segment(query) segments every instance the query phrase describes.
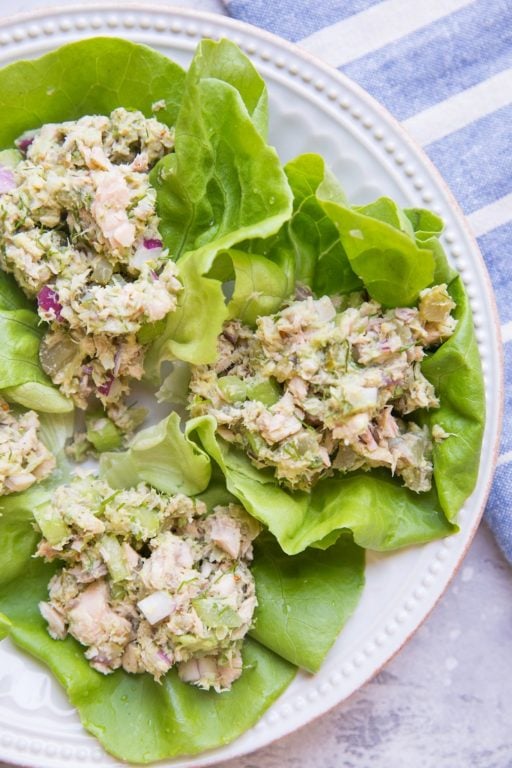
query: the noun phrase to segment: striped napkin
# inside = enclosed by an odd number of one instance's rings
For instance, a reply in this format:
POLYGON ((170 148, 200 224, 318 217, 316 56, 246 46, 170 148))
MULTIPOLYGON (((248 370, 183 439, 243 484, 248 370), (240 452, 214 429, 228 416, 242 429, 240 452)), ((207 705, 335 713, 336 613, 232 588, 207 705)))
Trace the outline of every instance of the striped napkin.
POLYGON ((234 17, 264 28, 293 42, 344 72, 387 107, 424 148, 455 194, 477 238, 493 282, 502 324, 505 362, 505 426, 494 484, 486 511, 486 519, 506 557, 512 562, 512 156, 512 0, 282 0, 272 3, 267 0, 224 0, 227 11, 234 17))

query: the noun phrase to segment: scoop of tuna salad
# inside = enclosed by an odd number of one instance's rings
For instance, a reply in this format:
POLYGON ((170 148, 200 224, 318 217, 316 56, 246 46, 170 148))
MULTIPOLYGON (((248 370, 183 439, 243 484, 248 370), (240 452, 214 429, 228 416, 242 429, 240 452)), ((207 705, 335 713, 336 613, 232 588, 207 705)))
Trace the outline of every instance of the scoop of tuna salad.
POLYGON ((128 490, 114 490, 103 480, 87 475, 57 488, 50 504, 36 512, 36 519, 43 536, 36 554, 48 560, 62 560, 65 566, 49 581, 49 601, 39 604, 52 638, 62 639, 69 633, 87 648, 85 655, 94 669, 107 674, 120 667, 131 673, 149 672, 157 681, 175 664, 181 679, 205 689, 227 690, 242 672, 241 648, 244 637, 250 628, 256 601, 254 580, 249 567, 252 556, 252 541, 259 532, 259 526, 239 505, 218 506, 209 514, 204 503, 180 494, 171 496, 159 493, 144 483, 128 490))
POLYGON ((39 438, 38 433, 40 424, 38 416, 33 410, 20 414, 13 413, 6 402, 0 398, 0 495, 23 491, 48 477, 56 466, 56 459, 39 438))
POLYGON ((428 349, 451 337, 457 323, 450 313, 455 306, 444 284, 421 291, 418 306, 384 310, 378 303, 357 292, 335 302, 326 296, 316 300, 310 296, 290 303, 274 315, 258 318, 256 331, 235 320, 228 322, 219 338, 216 364, 192 367, 189 408, 193 417, 208 414, 216 418, 218 434, 228 442, 241 446, 258 468, 272 467, 278 480, 290 488, 308 491, 321 478, 340 472, 385 467, 402 479, 405 486, 417 492, 430 490, 432 474, 432 436, 428 428, 406 418, 416 410, 440 406, 434 388, 421 372, 421 362, 428 349))
POLYGON ((149 170, 163 156, 174 150, 173 132, 169 127, 139 112, 118 108, 108 116, 85 116, 76 121, 48 125, 17 140, 19 151, 10 150, 10 184, 4 184, 0 198, 0 266, 13 275, 28 297, 37 299, 39 316, 50 325, 40 349, 41 364, 56 385, 83 410, 91 399, 98 399, 114 422, 127 432, 133 427, 124 400, 130 389, 130 380, 142 378, 145 347, 136 336, 143 326, 160 320, 176 308, 176 295, 182 289, 159 234, 155 190, 149 185, 149 170))

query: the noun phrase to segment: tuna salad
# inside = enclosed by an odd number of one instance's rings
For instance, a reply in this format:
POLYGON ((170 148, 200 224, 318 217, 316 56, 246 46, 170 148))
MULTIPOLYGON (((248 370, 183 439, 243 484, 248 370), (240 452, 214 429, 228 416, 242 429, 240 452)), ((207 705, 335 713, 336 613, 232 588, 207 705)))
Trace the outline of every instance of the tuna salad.
POLYGON ((37 299, 39 316, 50 325, 40 349, 41 364, 57 386, 83 410, 92 398, 100 401, 111 419, 126 432, 134 427, 134 414, 127 411, 125 400, 130 388, 130 379, 142 378, 145 347, 137 336, 142 327, 160 320, 176 308, 176 298, 181 287, 159 234, 155 191, 149 183, 148 171, 163 156, 173 150, 173 132, 167 126, 139 112, 118 108, 108 116, 85 116, 76 121, 48 125, 17 140, 18 149, 4 151, 0 160, 13 166, 1 168, 0 207, 0 266, 13 275, 28 297, 37 299))
POLYGON ((107 674, 120 667, 131 673, 149 672, 157 681, 175 664, 181 679, 205 689, 227 690, 242 672, 241 644, 251 625, 256 602, 254 579, 248 566, 252 558, 252 541, 259 532, 259 526, 239 505, 217 506, 210 515, 204 503, 179 494, 171 496, 159 493, 145 484, 126 490, 114 490, 104 481, 88 475, 57 488, 50 504, 36 512, 37 523, 43 535, 36 554, 49 561, 60 560, 65 565, 50 581, 48 602, 39 603, 51 637, 62 639, 69 633, 87 648, 85 655, 94 669, 107 674))
POLYGON ((357 292, 336 302, 325 296, 316 300, 310 296, 292 302, 275 315, 259 317, 255 331, 234 319, 226 324, 219 340, 216 364, 192 368, 189 408, 193 417, 208 414, 215 418, 219 436, 244 449, 257 468, 272 467, 278 480, 290 488, 308 491, 321 477, 382 466, 401 478, 405 486, 417 492, 430 490, 432 473, 432 439, 445 439, 448 435, 438 429, 433 437, 428 428, 406 418, 417 410, 440 406, 433 386, 421 372, 421 362, 428 350, 452 336, 456 323, 451 313, 455 306, 444 284, 421 291, 418 306, 384 310, 378 303, 357 292))
POLYGON ((40 439, 38 434, 40 425, 38 415, 33 411, 17 414, 13 413, 6 402, 0 398, 0 495, 23 491, 48 477, 56 466, 55 458, 40 439))

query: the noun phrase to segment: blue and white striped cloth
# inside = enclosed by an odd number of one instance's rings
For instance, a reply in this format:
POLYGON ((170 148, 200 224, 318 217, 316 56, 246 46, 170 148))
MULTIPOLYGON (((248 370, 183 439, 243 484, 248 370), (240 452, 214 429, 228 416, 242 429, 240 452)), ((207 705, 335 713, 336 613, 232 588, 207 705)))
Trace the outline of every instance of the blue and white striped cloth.
POLYGON ((384 104, 422 145, 454 192, 477 238, 493 282, 502 324, 505 358, 505 426, 494 484, 486 511, 486 519, 507 558, 512 562, 512 29, 512 0, 276 0, 223 0, 230 15, 287 38, 341 70, 384 104))

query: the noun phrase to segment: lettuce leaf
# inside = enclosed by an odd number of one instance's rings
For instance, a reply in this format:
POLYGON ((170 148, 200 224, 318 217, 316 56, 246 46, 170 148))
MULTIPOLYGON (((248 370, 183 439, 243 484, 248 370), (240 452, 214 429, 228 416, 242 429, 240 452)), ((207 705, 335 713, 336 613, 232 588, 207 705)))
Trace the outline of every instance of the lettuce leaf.
POLYGON ((291 211, 291 196, 276 151, 265 143, 266 125, 266 88, 259 75, 237 46, 227 40, 217 42, 203 40, 199 46, 186 76, 184 96, 176 123, 176 153, 162 159, 152 171, 152 181, 158 192, 158 211, 162 220, 161 229, 165 244, 175 260, 190 252, 200 250, 211 257, 222 248, 227 248, 248 237, 271 235, 288 217, 291 211))
POLYGON ((253 571, 256 582, 259 605, 255 613, 255 625, 250 635, 267 647, 298 666, 313 672, 318 671, 328 651, 357 604, 364 585, 364 550, 354 545, 350 536, 343 536, 325 552, 311 549, 293 557, 286 556, 273 537, 267 535, 259 536, 254 545, 255 550, 253 571))
POLYGON ((43 413, 39 414, 39 419, 40 425, 39 436, 49 450, 59 459, 63 460, 64 456, 64 448, 67 440, 72 437, 74 429, 74 412, 68 412, 61 414, 53 414, 43 413))
POLYGON ((179 296, 177 311, 170 315, 161 336, 152 346, 147 359, 147 373, 154 378, 162 361, 176 358, 195 363, 211 362, 215 356, 216 338, 228 314, 221 281, 209 275, 220 252, 247 238, 268 236, 274 233, 291 213, 291 194, 276 152, 265 143, 267 107, 266 89, 262 80, 248 60, 235 45, 225 39, 217 43, 206 40, 200 44, 187 74, 184 96, 176 125, 176 153, 162 159, 151 172, 151 181, 157 192, 157 208, 161 221, 162 236, 172 258, 178 261, 178 274, 185 288, 179 296))
POLYGON ((10 275, 0 271, 0 337, 2 341, 0 352, 0 392, 7 401, 18 403, 27 408, 50 413, 64 413, 73 411, 73 403, 61 394, 42 370, 39 360, 39 348, 44 329, 33 307, 10 275))
POLYGON ((108 114, 116 107, 139 109, 147 116, 152 116, 152 105, 157 101, 165 100, 165 107, 157 112, 157 119, 170 125, 174 124, 182 97, 185 74, 181 67, 163 55, 147 47, 114 37, 98 37, 68 44, 35 60, 14 62, 0 70, 0 108, 2 115, 0 130, 0 148, 8 147, 26 130, 37 128, 45 123, 72 120, 88 114, 108 114))
MULTIPOLYGON (((32 526, 32 507, 47 500, 42 490, 32 490, 4 500, 0 528, 0 537, 3 547, 3 566, 0 575, 0 634, 9 636, 20 647, 44 663, 56 677, 77 709, 83 724, 111 754, 122 760, 139 763, 201 752, 229 742, 253 725, 293 679, 297 663, 315 669, 335 639, 340 628, 354 608, 363 586, 364 554, 347 538, 328 552, 311 552, 293 559, 282 556, 276 543, 268 540, 256 546, 254 568, 259 602, 255 639, 246 639, 243 652, 244 672, 228 693, 205 692, 181 682, 175 672, 169 673, 159 685, 148 675, 130 675, 121 670, 105 677, 89 666, 78 643, 70 637, 63 641, 52 640, 36 606, 47 597, 48 581, 57 568, 32 557, 38 537, 32 526)), ((202 497, 213 504, 226 502, 226 490, 217 480, 202 497)))
POLYGON ((478 471, 485 419, 485 396, 481 363, 473 327, 470 307, 461 278, 457 277, 450 285, 450 292, 457 306, 454 313, 458 323, 454 335, 422 363, 422 371, 434 386, 441 402, 441 407, 426 414, 425 419, 430 427, 439 424, 450 437, 434 444, 434 475, 440 503, 448 519, 453 523, 457 512, 474 488, 478 471))
POLYGON ((284 268, 265 257, 233 248, 219 252, 207 276, 222 283, 224 295, 227 299, 227 319, 236 318, 250 325, 255 325, 257 317, 277 311, 284 301, 293 292, 294 282, 284 268))
POLYGON ((135 435, 128 450, 124 452, 105 452, 100 457, 100 472, 112 487, 117 488, 131 487, 139 482, 148 482, 160 491, 167 493, 183 493, 187 495, 194 495, 204 490, 208 485, 211 474, 211 465, 208 456, 180 430, 180 420, 176 412, 156 425, 142 430, 135 435))
POLYGON ((22 309, 30 310, 34 310, 34 305, 25 295, 12 276, 0 270, 0 310, 11 311, 22 309))
POLYGON ((309 286, 318 295, 345 293, 362 288, 362 283, 353 270, 341 242, 336 226, 326 214, 320 202, 329 200, 341 204, 347 204, 344 192, 331 174, 323 158, 319 155, 312 153, 301 155, 286 164, 284 169, 293 194, 293 214, 274 237, 263 239, 256 239, 243 243, 240 248, 250 253, 264 256, 279 265, 285 271, 293 271, 292 286, 295 282, 309 286))
POLYGON ((432 284, 434 278, 435 258, 431 249, 416 241, 412 234, 412 225, 409 220, 392 200, 388 206, 382 200, 359 210, 324 200, 321 205, 338 230, 341 242, 354 272, 359 276, 370 296, 386 307, 407 306, 416 302, 420 291, 432 284), (394 219, 392 208, 396 215, 394 219))

